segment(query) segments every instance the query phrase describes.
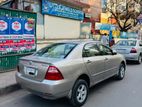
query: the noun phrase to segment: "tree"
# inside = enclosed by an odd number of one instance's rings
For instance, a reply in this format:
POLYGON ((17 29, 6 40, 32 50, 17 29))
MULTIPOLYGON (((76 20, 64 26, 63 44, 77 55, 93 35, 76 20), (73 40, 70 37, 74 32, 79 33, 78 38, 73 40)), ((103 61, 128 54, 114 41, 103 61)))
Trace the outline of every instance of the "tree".
POLYGON ((142 13, 142 0, 108 0, 107 7, 107 11, 111 13, 112 17, 116 20, 116 22, 119 27, 120 31, 125 32, 126 32, 134 27, 136 27, 138 23, 138 19, 137 21, 138 16, 142 13))

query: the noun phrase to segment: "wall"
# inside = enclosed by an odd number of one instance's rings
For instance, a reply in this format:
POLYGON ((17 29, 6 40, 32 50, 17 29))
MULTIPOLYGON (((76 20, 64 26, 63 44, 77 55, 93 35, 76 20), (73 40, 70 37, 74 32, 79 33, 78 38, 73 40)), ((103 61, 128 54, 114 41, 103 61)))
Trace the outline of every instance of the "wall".
POLYGON ((37 39, 44 39, 44 17, 41 13, 37 13, 37 26, 36 30, 37 32, 36 33, 37 39))
POLYGON ((69 19, 58 17, 46 15, 44 15, 44 21, 45 29, 44 27, 45 31, 45 38, 48 39, 58 39, 58 38, 62 39, 67 38, 65 39, 70 38, 79 38, 80 32, 80 21, 76 20, 69 19))

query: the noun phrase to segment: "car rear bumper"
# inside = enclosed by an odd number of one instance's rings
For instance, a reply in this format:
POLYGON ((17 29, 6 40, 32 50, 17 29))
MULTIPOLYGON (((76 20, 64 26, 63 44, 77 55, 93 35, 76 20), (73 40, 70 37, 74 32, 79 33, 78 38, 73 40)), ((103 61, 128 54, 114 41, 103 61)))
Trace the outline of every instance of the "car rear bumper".
POLYGON ((138 54, 124 54, 125 59, 127 60, 134 61, 138 60, 138 54))
POLYGON ((21 85, 21 87, 29 91, 34 94, 44 98, 53 100, 56 99, 63 97, 68 96, 71 89, 72 88, 71 84, 72 83, 68 81, 68 82, 63 80, 59 81, 53 81, 45 80, 41 81, 41 82, 28 79, 24 77, 19 73, 16 73, 16 79, 17 83, 21 85))

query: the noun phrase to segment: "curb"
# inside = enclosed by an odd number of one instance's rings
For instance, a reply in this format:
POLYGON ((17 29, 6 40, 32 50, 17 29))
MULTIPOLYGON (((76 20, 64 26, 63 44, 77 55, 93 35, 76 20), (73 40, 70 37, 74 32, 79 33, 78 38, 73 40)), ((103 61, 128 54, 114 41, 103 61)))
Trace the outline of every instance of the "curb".
POLYGON ((16 84, 13 84, 4 88, 1 88, 0 91, 0 96, 5 95, 18 90, 21 89, 20 85, 16 84))

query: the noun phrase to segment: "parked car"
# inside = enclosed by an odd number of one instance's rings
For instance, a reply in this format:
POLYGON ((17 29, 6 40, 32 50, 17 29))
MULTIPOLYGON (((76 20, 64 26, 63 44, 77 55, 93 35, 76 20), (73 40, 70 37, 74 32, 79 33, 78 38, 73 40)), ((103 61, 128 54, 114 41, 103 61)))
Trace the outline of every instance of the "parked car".
POLYGON ((124 39, 126 40, 121 40, 117 42, 115 46, 112 48, 115 50, 119 53, 123 55, 125 55, 123 56, 127 59, 125 60, 133 61, 137 61, 138 64, 142 63, 142 41, 141 40, 133 39, 124 39))
POLYGON ((44 98, 51 99, 55 99, 67 96, 71 102, 74 106, 79 107, 83 105, 86 101, 88 96, 89 88, 98 83, 113 76, 115 76, 117 79, 122 80, 123 79, 125 75, 126 65, 125 59, 122 55, 118 54, 114 51, 98 42, 92 41, 68 41, 66 42, 56 43, 48 46, 38 51, 34 54, 33 55, 24 57, 20 59, 18 67, 18 71, 16 74, 16 79, 19 84, 25 89, 26 89, 35 94, 44 98))

